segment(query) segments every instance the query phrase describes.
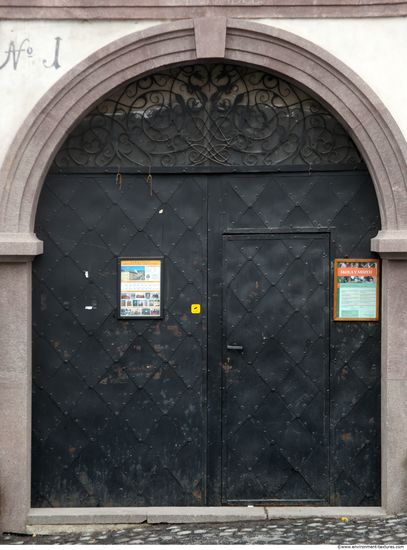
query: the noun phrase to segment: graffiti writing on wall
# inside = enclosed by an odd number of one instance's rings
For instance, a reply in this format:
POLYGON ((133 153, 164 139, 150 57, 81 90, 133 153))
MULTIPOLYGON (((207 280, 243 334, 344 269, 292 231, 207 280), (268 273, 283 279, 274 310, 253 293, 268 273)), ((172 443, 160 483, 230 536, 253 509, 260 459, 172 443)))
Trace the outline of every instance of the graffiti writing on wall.
MULTIPOLYGON (((4 58, 0 57, 0 70, 8 66, 13 68, 16 72, 22 59, 27 58, 32 58, 36 56, 36 52, 30 43, 30 39, 26 38, 19 42, 12 40, 9 42, 8 47, 4 51, 4 58)), ((45 69, 57 69, 61 67, 60 62, 60 46, 62 38, 60 37, 55 37, 54 42, 51 46, 49 56, 42 59, 42 64, 45 69)))

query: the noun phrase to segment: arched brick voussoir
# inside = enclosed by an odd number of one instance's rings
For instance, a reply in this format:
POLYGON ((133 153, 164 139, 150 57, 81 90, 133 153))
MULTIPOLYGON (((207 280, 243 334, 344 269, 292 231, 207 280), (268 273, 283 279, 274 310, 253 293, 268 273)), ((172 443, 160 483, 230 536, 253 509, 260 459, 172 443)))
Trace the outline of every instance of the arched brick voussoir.
POLYGON ((383 229, 399 230, 407 228, 407 144, 397 125, 381 101, 353 71, 329 53, 313 44, 289 32, 260 24, 224 18, 222 23, 203 25, 201 21, 188 20, 155 26, 124 37, 98 50, 61 78, 41 99, 20 129, 9 150, 1 174, 0 219, 1 231, 29 233, 33 231, 37 203, 43 180, 55 154, 68 133, 81 117, 98 101, 115 87, 130 79, 169 65, 184 64, 198 59, 196 51, 200 52, 200 58, 206 60, 211 57, 205 55, 205 44, 209 44, 217 59, 250 64, 273 71, 315 94, 340 119, 357 144, 368 166, 374 182, 381 212, 383 229), (219 41, 221 24, 226 25, 226 32, 219 41))

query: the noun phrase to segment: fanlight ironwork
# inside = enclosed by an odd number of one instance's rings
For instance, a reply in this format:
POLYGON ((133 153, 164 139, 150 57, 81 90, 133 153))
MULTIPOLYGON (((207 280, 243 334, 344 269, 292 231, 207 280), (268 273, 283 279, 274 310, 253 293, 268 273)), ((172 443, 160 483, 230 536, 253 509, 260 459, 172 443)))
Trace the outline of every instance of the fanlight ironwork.
POLYGON ((344 129, 323 105, 299 88, 278 77, 253 68, 226 64, 210 64, 172 68, 135 80, 116 90, 93 109, 70 134, 55 159, 55 167, 153 167, 246 166, 360 164, 362 160, 354 144, 344 129))

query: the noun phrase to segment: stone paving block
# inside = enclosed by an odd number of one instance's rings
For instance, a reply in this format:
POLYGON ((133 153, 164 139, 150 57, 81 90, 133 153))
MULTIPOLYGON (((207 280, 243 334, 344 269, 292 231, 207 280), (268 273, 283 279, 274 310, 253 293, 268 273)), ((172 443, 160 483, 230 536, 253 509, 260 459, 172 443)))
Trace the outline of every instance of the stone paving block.
POLYGON ((27 525, 26 535, 33 535, 36 537, 47 537, 56 535, 61 536, 66 536, 71 535, 77 537, 90 534, 94 536, 98 536, 98 534, 108 532, 113 536, 116 531, 123 530, 129 530, 134 529, 136 525, 145 525, 145 523, 140 523, 136 524, 132 523, 128 524, 116 523, 106 524, 108 523, 102 523, 84 524, 68 524, 60 525, 56 524, 42 525, 27 525))
MULTIPOLYGON (((106 525, 96 524, 92 526, 80 525, 70 525, 71 532, 59 533, 55 530, 68 526, 53 526, 55 531, 46 535, 39 534, 35 537, 6 534, 0 537, 0 544, 28 544, 32 545, 55 544, 119 544, 168 544, 175 545, 198 544, 202 545, 229 544, 264 544, 271 545, 275 544, 318 545, 323 544, 340 545, 401 545, 407 543, 407 515, 356 518, 352 519, 323 517, 281 519, 233 522, 220 523, 212 521, 207 523, 173 524, 164 523, 158 524, 144 523, 124 526, 117 524, 106 525), (86 528, 94 528, 92 532, 87 532, 86 528)), ((230 514, 236 510, 231 509, 230 514)))

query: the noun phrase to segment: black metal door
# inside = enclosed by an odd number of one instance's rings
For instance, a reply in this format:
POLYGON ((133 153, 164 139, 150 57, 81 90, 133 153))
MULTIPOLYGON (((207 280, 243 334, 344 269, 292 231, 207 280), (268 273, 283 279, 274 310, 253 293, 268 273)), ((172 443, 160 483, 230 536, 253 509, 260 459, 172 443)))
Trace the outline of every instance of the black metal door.
POLYGON ((380 498, 380 323, 335 323, 326 309, 329 298, 328 269, 334 257, 371 257, 370 241, 381 225, 373 186, 367 172, 327 171, 320 173, 248 173, 216 175, 209 178, 208 301, 208 373, 209 503, 303 502, 312 504, 327 501, 332 505, 378 505, 380 498), (282 319, 275 324, 273 305, 277 308, 282 319), (243 351, 225 349, 229 345, 243 345, 243 351), (262 332, 266 332, 266 343, 262 344, 262 332), (302 284, 295 278, 302 273, 302 284))
POLYGON ((56 175, 48 177, 42 192, 37 220, 37 234, 45 243, 45 253, 34 261, 33 291, 33 505, 38 506, 100 506, 201 505, 205 503, 206 465, 206 315, 190 315, 190 304, 206 302, 206 188, 201 177, 169 176, 155 177, 153 194, 143 176, 126 175, 120 188, 112 175, 56 175), (165 257, 164 320, 118 320, 117 301, 117 257, 161 255, 165 257))
POLYGON ((205 505, 269 502, 329 503, 339 505, 373 505, 379 503, 380 479, 379 449, 380 327, 377 323, 333 323, 327 309, 329 297, 328 269, 333 256, 370 257, 369 240, 376 234, 380 219, 372 183, 367 173, 343 172, 270 174, 261 172, 211 175, 173 174, 154 175, 152 191, 142 175, 125 174, 122 187, 116 185, 114 174, 72 174, 48 176, 40 198, 35 231, 45 243, 45 254, 35 260, 33 274, 33 506, 205 505), (117 256, 165 256, 164 320, 124 320, 117 318, 117 256), (201 303, 202 315, 191 315, 191 303, 201 303), (243 346, 243 351, 225 346, 243 346))
POLYGON ((329 277, 329 240, 327 234, 237 234, 224 236, 223 336, 223 413, 222 417, 223 467, 222 500, 227 503, 278 502, 327 503, 329 498, 328 460, 328 420, 327 395, 329 367, 329 308, 328 299, 329 277))

